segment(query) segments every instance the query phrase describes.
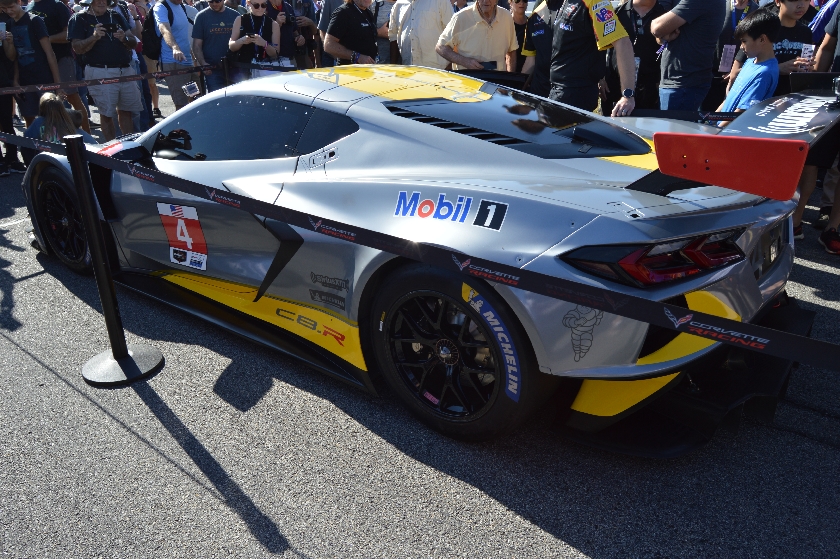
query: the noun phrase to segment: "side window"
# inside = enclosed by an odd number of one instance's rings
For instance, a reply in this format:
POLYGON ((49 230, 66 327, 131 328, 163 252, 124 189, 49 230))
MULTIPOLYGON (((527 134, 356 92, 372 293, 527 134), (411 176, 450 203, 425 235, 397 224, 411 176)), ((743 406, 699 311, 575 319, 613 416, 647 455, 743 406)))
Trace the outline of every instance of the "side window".
POLYGON ((297 152, 301 154, 312 153, 359 130, 358 124, 352 119, 344 115, 321 109, 316 109, 305 128, 297 147, 297 152))
POLYGON ((306 124, 313 112, 311 107, 278 99, 243 95, 226 97, 201 105, 160 129, 153 148, 154 156, 167 159, 202 161, 243 160, 272 159, 296 156, 295 147, 306 124))

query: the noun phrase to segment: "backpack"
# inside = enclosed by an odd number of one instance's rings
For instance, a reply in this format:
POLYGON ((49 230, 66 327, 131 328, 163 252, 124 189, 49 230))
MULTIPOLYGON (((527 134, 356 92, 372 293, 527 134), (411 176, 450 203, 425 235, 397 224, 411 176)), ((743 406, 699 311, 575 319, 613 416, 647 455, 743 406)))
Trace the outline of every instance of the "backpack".
MULTIPOLYGON (((158 33, 156 17, 152 8, 148 13, 147 17, 143 23, 141 36, 143 47, 143 55, 152 60, 159 60, 162 52, 162 36, 158 33)), ((173 24, 174 14, 169 4, 164 0, 163 3, 167 10, 170 27, 173 24)), ((182 4, 180 5, 186 17, 186 10, 182 4)), ((192 25, 195 23, 187 16, 188 22, 192 25)))

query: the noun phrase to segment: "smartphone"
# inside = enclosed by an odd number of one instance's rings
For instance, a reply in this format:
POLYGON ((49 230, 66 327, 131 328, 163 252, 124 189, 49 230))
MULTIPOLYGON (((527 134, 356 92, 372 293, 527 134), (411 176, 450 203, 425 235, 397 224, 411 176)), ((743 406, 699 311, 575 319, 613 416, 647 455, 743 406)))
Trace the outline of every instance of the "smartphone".
POLYGON ((496 61, 493 61, 489 62, 483 62, 481 63, 484 69, 487 70, 497 70, 497 63, 496 61))
POLYGON ((119 27, 116 23, 104 23, 103 26, 103 30, 108 33, 113 33, 117 31, 118 31, 119 27))
POLYGON ((5 40, 6 36, 6 23, 4 22, 0 22, 0 41, 5 40))
POLYGON ((182 86, 182 89, 188 97, 194 97, 200 94, 199 88, 196 82, 192 81, 193 82, 189 82, 182 86))

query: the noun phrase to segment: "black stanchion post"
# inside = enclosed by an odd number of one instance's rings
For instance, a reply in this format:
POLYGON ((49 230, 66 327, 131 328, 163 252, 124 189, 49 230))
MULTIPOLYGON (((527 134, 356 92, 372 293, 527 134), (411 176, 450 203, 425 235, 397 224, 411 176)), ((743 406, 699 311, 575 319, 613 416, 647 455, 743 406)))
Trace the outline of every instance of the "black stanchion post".
POLYGON ((64 138, 68 160, 70 164, 75 185, 81 205, 84 226, 111 347, 111 351, 106 351, 92 358, 83 366, 82 375, 87 382, 96 385, 110 385, 124 383, 142 378, 156 371, 163 364, 163 356, 159 350, 151 346, 132 344, 127 346, 126 342, 100 221, 91 178, 87 162, 84 156, 86 150, 81 135, 71 135, 64 138))

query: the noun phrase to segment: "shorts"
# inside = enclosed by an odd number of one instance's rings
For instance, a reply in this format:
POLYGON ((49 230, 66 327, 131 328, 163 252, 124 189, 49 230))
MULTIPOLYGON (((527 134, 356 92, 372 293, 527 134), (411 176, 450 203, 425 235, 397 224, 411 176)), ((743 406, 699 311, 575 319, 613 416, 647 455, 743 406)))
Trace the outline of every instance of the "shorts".
MULTIPOLYGON (((117 110, 138 113, 142 112, 143 106, 139 81, 132 81, 103 85, 89 85, 89 93, 93 98, 100 115, 110 118, 115 118, 117 110)), ((85 80, 120 77, 122 76, 137 75, 133 67, 119 68, 98 68, 88 65, 85 69, 85 80)))
MULTIPOLYGON (((173 102, 177 108, 185 106, 189 103, 190 99, 182 90, 182 86, 189 82, 198 80, 198 76, 195 72, 163 78, 166 84, 173 102)), ((177 63, 161 63, 162 71, 182 70, 190 68, 190 66, 177 63)))
POLYGON ((39 105, 41 97, 44 94, 41 92, 27 92, 20 95, 18 105, 19 110, 22 117, 35 117, 39 116, 39 105))
MULTIPOLYGON (((71 56, 67 56, 57 60, 60 79, 60 82, 65 82, 76 81, 76 64, 75 59, 71 56)), ((61 88, 67 95, 78 94, 78 89, 76 88, 61 88)))

